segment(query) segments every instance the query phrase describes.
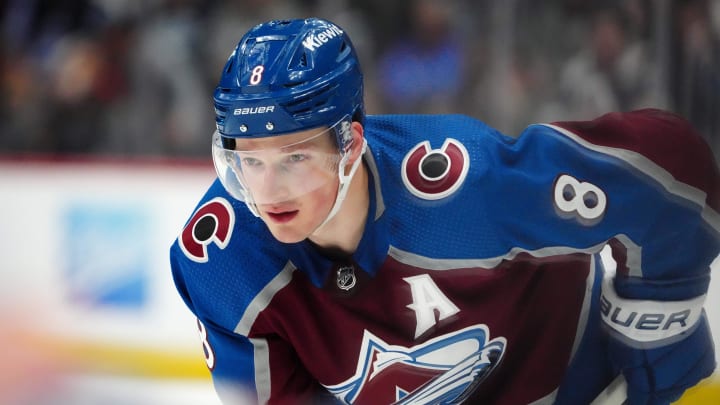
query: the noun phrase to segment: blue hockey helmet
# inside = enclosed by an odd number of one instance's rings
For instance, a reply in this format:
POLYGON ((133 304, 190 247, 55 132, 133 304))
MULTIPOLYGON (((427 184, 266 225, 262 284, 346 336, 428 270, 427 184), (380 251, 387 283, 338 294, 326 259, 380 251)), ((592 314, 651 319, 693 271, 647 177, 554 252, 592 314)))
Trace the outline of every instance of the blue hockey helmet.
MULTIPOLYGON (((346 116, 362 122, 364 115, 363 92, 363 80, 358 58, 350 39, 343 29, 326 20, 312 18, 291 20, 276 20, 257 25, 245 34, 227 61, 214 94, 216 124, 219 135, 225 139, 275 136, 318 127, 331 127, 346 116)), ((338 146, 342 149, 345 145, 346 140, 338 139, 338 146)))

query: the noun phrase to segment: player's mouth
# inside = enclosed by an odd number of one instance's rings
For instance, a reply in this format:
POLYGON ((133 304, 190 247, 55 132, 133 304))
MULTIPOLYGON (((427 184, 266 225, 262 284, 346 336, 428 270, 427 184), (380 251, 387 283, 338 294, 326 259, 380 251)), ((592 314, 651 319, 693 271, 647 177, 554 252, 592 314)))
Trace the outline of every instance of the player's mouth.
POLYGON ((286 223, 292 220, 298 215, 299 211, 297 210, 293 210, 291 211, 273 211, 275 212, 266 211, 268 217, 277 223, 286 223))

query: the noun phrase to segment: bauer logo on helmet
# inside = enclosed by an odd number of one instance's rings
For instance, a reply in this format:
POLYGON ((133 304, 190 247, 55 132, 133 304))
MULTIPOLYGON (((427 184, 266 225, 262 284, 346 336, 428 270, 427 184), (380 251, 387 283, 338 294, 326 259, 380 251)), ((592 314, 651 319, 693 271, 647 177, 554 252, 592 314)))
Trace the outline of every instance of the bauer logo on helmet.
POLYGON ((233 115, 241 115, 262 114, 274 112, 275 106, 273 105, 269 105, 267 106, 250 107, 238 108, 234 109, 233 115))

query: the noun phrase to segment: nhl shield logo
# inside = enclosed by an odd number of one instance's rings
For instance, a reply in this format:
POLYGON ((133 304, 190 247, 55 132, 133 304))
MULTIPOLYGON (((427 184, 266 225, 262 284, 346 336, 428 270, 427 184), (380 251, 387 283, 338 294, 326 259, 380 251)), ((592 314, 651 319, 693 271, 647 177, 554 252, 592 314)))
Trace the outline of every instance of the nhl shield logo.
POLYGON ((341 266, 337 271, 337 287, 342 290, 347 291, 353 288, 356 284, 356 278, 353 266, 341 266))

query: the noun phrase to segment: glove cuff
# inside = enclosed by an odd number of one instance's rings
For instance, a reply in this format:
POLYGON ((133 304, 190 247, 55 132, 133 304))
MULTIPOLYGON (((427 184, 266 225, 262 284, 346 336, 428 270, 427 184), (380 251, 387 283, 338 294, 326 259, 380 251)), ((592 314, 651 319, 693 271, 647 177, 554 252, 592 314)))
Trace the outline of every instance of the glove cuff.
POLYGON ((702 316, 706 293, 691 299, 678 301, 637 300, 621 298, 615 291, 612 277, 604 277, 600 302, 600 308, 602 320, 614 336, 631 347, 644 349, 660 347, 680 341, 693 332, 702 316))

